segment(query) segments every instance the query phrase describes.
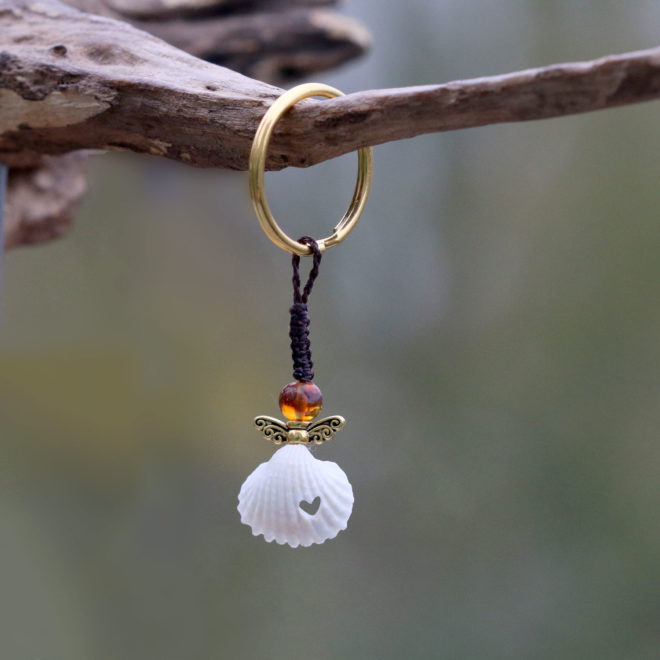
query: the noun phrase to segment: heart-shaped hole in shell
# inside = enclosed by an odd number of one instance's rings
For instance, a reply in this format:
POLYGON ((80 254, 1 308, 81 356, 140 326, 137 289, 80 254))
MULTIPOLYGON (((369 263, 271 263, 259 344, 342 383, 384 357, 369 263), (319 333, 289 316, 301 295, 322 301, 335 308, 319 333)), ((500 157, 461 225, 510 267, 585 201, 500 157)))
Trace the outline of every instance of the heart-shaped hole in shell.
POLYGON ((321 504, 321 499, 319 495, 311 502, 304 500, 300 500, 299 505, 300 509, 309 515, 313 516, 317 513, 319 509, 321 504))
POLYGON ((346 527, 353 508, 353 490, 345 474, 336 463, 316 459, 304 444, 287 444, 274 453, 270 460, 258 466, 246 480, 240 490, 238 507, 242 522, 250 526, 254 535, 262 534, 267 542, 273 541, 293 547, 306 546, 333 538, 346 527))

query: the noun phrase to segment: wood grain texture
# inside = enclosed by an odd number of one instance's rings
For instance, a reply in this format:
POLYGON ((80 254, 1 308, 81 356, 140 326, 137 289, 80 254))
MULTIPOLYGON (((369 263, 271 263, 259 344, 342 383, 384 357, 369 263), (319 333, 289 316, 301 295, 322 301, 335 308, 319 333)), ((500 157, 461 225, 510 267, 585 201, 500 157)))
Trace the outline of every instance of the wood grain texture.
MULTIPOLYGON (((117 65, 120 71, 152 57, 148 50, 167 46, 153 37, 143 46, 144 34, 131 29, 124 23, 107 23, 47 0, 40 2, 0 2, 0 133, 19 133, 18 138, 11 139, 11 151, 0 155, 11 167, 4 229, 6 246, 30 245, 58 237, 69 229, 75 208, 85 189, 85 155, 78 151, 45 157, 43 153, 63 151, 41 147, 36 139, 27 150, 21 144, 20 133, 35 130, 72 130, 100 111, 111 110, 110 100, 121 97, 122 82, 110 92, 107 71, 117 65), (116 28, 123 37, 122 44, 115 44, 113 32, 116 28), (96 74, 84 73, 92 62, 98 67, 96 74)), ((370 42, 367 32, 359 22, 318 6, 336 4, 334 0, 70 0, 65 5, 129 22, 204 60, 224 64, 237 71, 271 81, 293 79, 333 67, 364 53, 370 42)), ((159 72, 146 65, 135 72, 146 79, 158 77, 159 72)), ((156 138, 147 149, 158 154, 164 143, 156 138)), ((155 59, 169 58, 168 52, 182 53, 170 48, 155 59)), ((190 73, 182 68, 178 75, 183 79, 190 73)), ((113 148, 125 148, 120 138, 113 148)))
MULTIPOLYGON (((330 4, 332 0, 249 0, 249 10, 233 18, 229 13, 243 0, 70 0, 87 9, 98 8, 105 16, 86 13, 54 0, 0 0, 0 158, 11 165, 9 221, 5 228, 8 246, 45 240, 61 234, 70 222, 72 211, 85 186, 81 158, 65 154, 80 149, 124 149, 178 160, 195 166, 246 169, 252 138, 262 115, 282 90, 199 58, 207 58, 270 79, 334 65, 366 48, 368 38, 358 24, 346 30, 347 22, 317 5, 330 4), (148 27, 191 52, 186 53, 134 25, 148 27), (111 16, 128 17, 134 26, 111 16)), ((358 92, 338 99, 301 101, 277 126, 270 151, 267 167, 308 166, 362 147, 429 133, 507 122, 529 121, 605 109, 660 98, 660 47, 586 62, 560 64, 502 75, 435 85, 358 92)))
POLYGON ((260 80, 281 84, 333 68, 364 54, 370 45, 370 34, 359 21, 322 6, 336 5, 339 0, 65 0, 67 4, 89 12, 125 21, 195 56, 260 80))
MULTIPOLYGON (((27 151, 55 154, 77 149, 124 149, 166 157, 197 166, 246 169, 252 137, 263 114, 282 90, 188 55, 153 36, 122 22, 81 12, 53 0, 36 3, 0 0, 0 103, 8 110, 0 128, 0 157, 27 151)), ((300 103, 278 124, 269 154, 268 167, 307 166, 356 149, 431 132, 445 131, 503 122, 525 121, 593 111, 660 98, 660 47, 581 63, 560 64, 497 76, 425 86, 365 91, 326 101, 307 100, 300 103)))

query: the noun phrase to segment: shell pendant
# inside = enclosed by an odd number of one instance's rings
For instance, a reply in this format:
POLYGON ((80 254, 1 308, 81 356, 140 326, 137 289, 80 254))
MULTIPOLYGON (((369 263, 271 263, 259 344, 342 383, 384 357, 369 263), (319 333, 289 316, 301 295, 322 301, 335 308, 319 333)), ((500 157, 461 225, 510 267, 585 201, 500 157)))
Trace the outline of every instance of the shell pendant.
POLYGON ((335 463, 316 459, 308 449, 309 444, 319 445, 329 440, 346 424, 344 418, 337 415, 313 421, 322 408, 322 395, 318 387, 310 381, 296 381, 285 386, 280 394, 280 408, 288 421, 284 422, 274 417, 259 416, 254 419, 255 426, 266 439, 281 447, 268 461, 258 466, 245 481, 240 489, 238 509, 243 523, 250 526, 255 537, 262 534, 267 542, 273 541, 295 547, 322 543, 333 538, 347 526, 354 502, 352 487, 342 469, 335 463))
POLYGON ((267 542, 275 541, 292 547, 307 546, 334 538, 340 531, 345 529, 353 507, 353 490, 343 470, 336 463, 315 459, 305 444, 296 443, 283 446, 266 462, 258 466, 243 483, 238 497, 239 501, 238 508, 243 523, 251 526, 253 535, 257 536, 262 534, 267 542), (313 505, 318 497, 320 501, 317 511, 310 513, 300 507, 313 505))

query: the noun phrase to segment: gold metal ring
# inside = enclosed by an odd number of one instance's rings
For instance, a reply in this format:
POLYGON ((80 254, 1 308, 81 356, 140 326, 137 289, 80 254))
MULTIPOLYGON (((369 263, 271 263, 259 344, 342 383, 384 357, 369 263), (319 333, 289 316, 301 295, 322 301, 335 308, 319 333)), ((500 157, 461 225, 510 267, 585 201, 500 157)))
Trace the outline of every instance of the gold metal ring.
MULTIPOLYGON (((332 97, 343 96, 342 92, 332 87, 318 83, 308 83, 297 86, 281 95, 271 106, 262 119, 254 137, 249 160, 249 184, 253 205, 261 227, 270 239, 281 248, 301 256, 309 256, 313 253, 310 248, 289 237, 279 226, 273 216, 265 198, 264 181, 264 170, 268 146, 276 123, 294 104, 303 99, 314 96, 332 97)), ((355 226, 366 203, 371 185, 372 171, 372 150, 369 146, 358 150, 358 170, 356 183, 352 199, 348 209, 334 229, 332 235, 317 241, 320 251, 341 243, 355 226)))

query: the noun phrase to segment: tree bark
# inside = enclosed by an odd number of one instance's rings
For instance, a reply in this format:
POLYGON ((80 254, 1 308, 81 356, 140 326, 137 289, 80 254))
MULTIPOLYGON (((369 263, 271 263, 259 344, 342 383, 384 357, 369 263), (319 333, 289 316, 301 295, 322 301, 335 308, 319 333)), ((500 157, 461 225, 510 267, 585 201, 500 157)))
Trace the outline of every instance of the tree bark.
POLYGON ((273 83, 282 83, 332 68, 363 54, 370 45, 370 34, 357 20, 320 7, 338 4, 338 0, 66 0, 68 4, 88 12, 126 21, 197 57, 255 78, 273 83))
MULTIPOLYGON (((197 166, 246 169, 252 137, 263 114, 282 90, 188 55, 153 36, 120 22, 76 11, 53 0, 21 3, 0 0, 0 31, 2 42, 0 57, 0 154, 5 160, 27 151, 54 154, 79 149, 125 149, 167 157, 197 166)), ((362 147, 422 134, 491 124, 558 117, 660 98, 660 47, 581 63, 560 64, 508 74, 436 85, 365 91, 326 101, 307 100, 300 103, 277 125, 267 167, 308 166, 362 147)))
MULTIPOLYGON (((194 56, 272 82, 290 80, 333 67, 362 54, 369 45, 369 35, 360 23, 319 6, 336 4, 336 0, 69 0, 67 4, 103 16, 121 19, 162 38, 194 56)), ((35 116, 41 117, 50 127, 62 127, 61 111, 85 114, 96 101, 87 96, 78 110, 74 80, 85 86, 85 57, 107 71, 115 66, 129 66, 133 59, 148 60, 150 55, 144 51, 156 45, 167 47, 155 39, 142 43, 147 36, 120 22, 103 22, 54 2, 12 2, 0 1, 0 130, 28 131, 35 116), (71 59, 71 67, 62 79, 57 72, 57 64, 71 59), (114 32, 123 36, 124 46, 115 51, 114 32), (29 57, 22 62, 16 50, 29 57), (57 113, 48 99, 56 99, 57 113), (127 59, 115 57, 120 50, 127 59), (65 27, 70 19, 76 24, 65 27)), ((6 247, 37 243, 62 235, 70 225, 74 210, 85 189, 85 158, 82 154, 44 157, 44 153, 64 151, 35 145, 27 149, 20 145, 20 138, 0 158, 11 164, 4 228, 6 247)), ((158 77, 159 71, 142 69, 145 77, 158 77)), ((161 66, 164 53, 152 63, 161 66)), ((76 120, 69 127, 76 131, 76 120)), ((189 75, 182 69, 178 75, 189 75)))
MULTIPOLYGON (((37 2, 0 0, 0 158, 11 163, 46 154, 59 154, 78 149, 123 149, 170 158, 195 166, 246 169, 252 138, 262 115, 282 90, 197 58, 123 22, 80 12, 53 0, 37 2)), ((271 170, 288 166, 308 166, 362 147, 422 134, 507 122, 525 121, 582 113, 660 98, 660 47, 578 63, 560 64, 503 75, 425 86, 365 91, 325 101, 306 100, 298 104, 276 127, 267 164, 271 170)), ((158 7, 162 0, 142 0, 136 4, 145 17, 149 6, 158 7)), ((197 0, 218 7, 220 0, 197 0)), ((106 0, 122 7, 125 0, 106 0)))

